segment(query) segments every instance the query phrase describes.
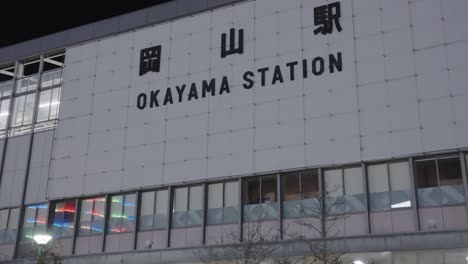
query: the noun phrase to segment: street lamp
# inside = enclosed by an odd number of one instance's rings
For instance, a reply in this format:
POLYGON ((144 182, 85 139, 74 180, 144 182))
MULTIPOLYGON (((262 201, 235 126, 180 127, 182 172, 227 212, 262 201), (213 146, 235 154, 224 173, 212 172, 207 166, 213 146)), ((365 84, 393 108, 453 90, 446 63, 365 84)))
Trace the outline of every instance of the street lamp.
POLYGON ((45 263, 44 259, 43 252, 47 243, 52 239, 52 236, 51 236, 47 234, 40 234, 32 236, 34 240, 38 245, 38 253, 36 257, 37 263, 45 263))
POLYGON ((52 238, 53 237, 47 234, 43 234, 41 235, 34 235, 33 238, 38 245, 44 245, 48 243, 52 238))

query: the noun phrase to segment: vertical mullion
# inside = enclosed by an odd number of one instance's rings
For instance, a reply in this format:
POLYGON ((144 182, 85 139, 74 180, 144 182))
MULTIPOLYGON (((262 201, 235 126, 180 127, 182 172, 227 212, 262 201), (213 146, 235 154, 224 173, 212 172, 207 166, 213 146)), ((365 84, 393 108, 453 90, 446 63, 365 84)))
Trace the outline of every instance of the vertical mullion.
MULTIPOLYGON (((133 235, 133 250, 136 250, 137 248, 137 242, 140 216, 141 202, 142 198, 141 200, 142 195, 141 191, 137 191, 136 193, 136 197, 135 216, 135 221, 133 235)), ((155 193, 155 200, 156 198, 156 191, 155 193)))
POLYGON ((203 185, 202 192, 202 200, 203 198, 202 205, 202 223, 201 230, 202 234, 201 239, 201 245, 204 245, 206 241, 206 230, 207 212, 207 196, 208 198, 207 191, 208 186, 205 182, 203 185))
POLYGON ((105 207, 104 220, 102 236, 102 245, 101 252, 105 252, 106 242, 107 230, 109 225, 110 215, 111 200, 108 198, 111 198, 112 197, 108 194, 106 194, 105 197, 105 207))
POLYGON ((363 188, 366 205, 366 222, 368 234, 370 234, 372 230, 371 229, 371 216, 370 211, 371 213, 370 206, 370 202, 369 187, 368 178, 367 167, 365 163, 364 162, 360 165, 363 167, 361 167, 363 179, 363 188))
POLYGON ((463 152, 461 152, 459 153, 460 157, 460 162, 462 177, 464 189, 465 203, 465 207, 467 208, 466 212, 468 218, 468 184, 467 175, 466 160, 465 156, 463 152))
POLYGON ((168 188, 168 199, 167 204, 168 202, 167 211, 167 216, 166 235, 166 247, 169 248, 170 246, 171 241, 170 238, 172 226, 172 212, 171 212, 173 204, 173 195, 174 197, 173 190, 173 189, 170 185, 168 188))
POLYGON ((76 239, 78 235, 79 221, 80 223, 81 213, 81 200, 79 199, 75 199, 75 207, 74 224, 74 228, 72 238, 72 255, 75 255, 76 239))
POLYGON ((243 192, 243 182, 242 178, 239 178, 238 181, 238 195, 239 213, 239 222, 238 226, 239 232, 239 242, 242 242, 243 240, 243 217, 244 213, 243 192))
POLYGON ((282 202, 283 198, 282 191, 281 177, 280 173, 277 173, 276 177, 277 187, 277 200, 279 212, 278 219, 279 223, 280 237, 281 241, 283 238, 283 209, 282 202))
POLYGON ((417 189, 415 181, 414 161, 411 157, 408 159, 410 171, 411 193, 412 192, 413 213, 415 216, 415 223, 417 230, 421 230, 419 213, 418 210, 419 206, 418 205, 417 193, 417 189))

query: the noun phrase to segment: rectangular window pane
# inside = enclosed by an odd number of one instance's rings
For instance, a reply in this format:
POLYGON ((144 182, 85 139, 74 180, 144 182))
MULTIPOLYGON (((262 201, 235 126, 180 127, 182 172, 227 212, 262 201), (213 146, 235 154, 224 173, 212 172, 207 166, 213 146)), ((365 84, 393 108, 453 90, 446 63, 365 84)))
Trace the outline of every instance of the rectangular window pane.
POLYGON ((283 176, 284 182, 284 201, 290 201, 299 200, 301 199, 300 184, 300 177, 299 173, 291 173, 283 176))
POLYGON ((209 209, 214 208, 222 208, 223 206, 223 186, 222 182, 217 184, 212 184, 208 185, 208 207, 209 209))
POLYGON ((120 196, 113 196, 111 199, 110 217, 109 220, 109 232, 113 233, 118 232, 122 232, 122 222, 123 214, 122 216, 123 208, 123 202, 124 196, 122 195, 118 195, 120 196))
POLYGON ((262 203, 269 202, 276 202, 277 200, 277 177, 275 176, 269 176, 265 177, 262 177, 261 179, 262 199, 262 203))
POLYGON ((136 218, 135 214, 136 206, 136 194, 126 194, 124 198, 123 208, 122 223, 121 232, 130 232, 135 230, 135 222, 136 218))
POLYGON ((61 87, 57 87, 59 88, 54 88, 52 91, 51 106, 50 111, 49 120, 53 120, 58 118, 58 115, 60 103, 60 99, 61 87))
POLYGON ((141 194, 141 199, 140 218, 140 222, 139 226, 140 230, 151 230, 153 227, 153 220, 155 212, 154 213, 155 207, 155 192, 153 191, 151 192, 145 192, 141 194))
POLYGON ((155 210, 157 215, 167 215, 168 207, 168 190, 162 190, 156 192, 156 210, 155 210))
POLYGON ((203 199, 202 197, 203 193, 203 189, 202 186, 197 186, 193 187, 190 187, 190 193, 189 206, 189 210, 201 210, 202 208, 203 199))
POLYGON ((229 207, 238 206, 239 204, 239 184, 236 180, 236 182, 229 182, 225 183, 225 189, 224 198, 225 200, 224 205, 225 207, 229 207))
POLYGON ((380 165, 376 165, 368 166, 367 171, 368 169, 368 177, 369 191, 370 193, 389 192, 389 185, 387 169, 387 165, 385 164, 378 164, 380 165))
POLYGON ((360 194, 364 193, 363 178, 362 170, 361 166, 356 168, 349 168, 344 170, 345 192, 346 195, 360 194))
POLYGON ((13 126, 21 126, 23 122, 24 108, 25 106, 26 96, 19 96, 21 97, 16 97, 14 100, 13 120, 13 126))
POLYGON ((5 99, 1 101, 0 106, 0 129, 5 129, 7 125, 8 118, 9 112, 10 103, 10 99, 5 99))
POLYGON ((26 97, 25 110, 24 112, 23 125, 30 124, 32 123, 33 114, 35 109, 34 110, 35 104, 35 94, 28 94, 26 97))
POLYGON ((36 222, 36 229, 35 230, 45 231, 47 223, 48 213, 48 208, 47 204, 43 205, 38 206, 36 222))
POLYGON ((368 177, 369 193, 369 197, 370 207, 371 211, 386 210, 390 209, 390 188, 388 178, 387 164, 381 164, 377 165, 367 166, 368 177))
POLYGON ((11 209, 9 214, 8 229, 17 229, 19 224, 19 217, 20 209, 18 208, 14 208, 16 209, 11 209))
POLYGON ((314 171, 302 172, 301 175, 301 187, 302 199, 305 199, 316 198, 318 193, 319 193, 319 188, 318 171, 314 171))
POLYGON ((410 173, 409 164, 408 162, 400 162, 398 163, 393 163, 389 164, 390 178, 390 183, 392 191, 406 190, 411 189, 410 173))
POLYGON ((24 224, 23 226, 26 227, 34 227, 36 219, 36 207, 34 206, 28 206, 26 209, 25 213, 24 224))
POLYGON ((463 183, 461 172, 460 159, 457 157, 453 158, 441 158, 437 160, 438 164, 438 166, 440 186, 458 185, 462 185, 463 183))
POLYGON ((9 210, 7 209, 3 209, 5 210, 0 210, 0 231, 2 230, 6 230, 7 228, 8 222, 8 218, 9 210))
POLYGON ((184 188, 179 188, 175 189, 174 202, 174 211, 176 212, 180 212, 187 211, 188 209, 188 188, 186 187, 184 188))
POLYGON ((342 173, 341 169, 337 169, 339 170, 329 170, 325 171, 324 175, 325 181, 325 187, 326 191, 329 196, 336 197, 343 196, 343 192, 342 173))
POLYGON ((163 229, 167 227, 168 218, 167 214, 168 210, 168 208, 169 190, 160 190, 156 192, 156 206, 155 210, 156 214, 154 218, 154 228, 157 229, 163 229))
POLYGON ((244 196, 245 196, 244 203, 247 204, 256 204, 260 203, 260 178, 254 178, 252 179, 247 179, 244 183, 245 187, 244 196))
POLYGON ((91 224, 93 211, 93 207, 94 203, 93 199, 92 199, 81 200, 80 224, 80 230, 79 235, 84 235, 89 234, 89 233, 91 229, 91 224))
POLYGON ((45 121, 49 119, 49 114, 51 106, 51 100, 52 92, 51 90, 47 90, 45 91, 41 91, 39 101, 38 111, 37 118, 37 122, 40 122, 45 121))
POLYGON ((417 188, 422 188, 437 187, 438 185, 437 175, 436 162, 435 160, 426 160, 424 161, 417 161, 416 164, 416 182, 417 188))
POLYGON ((155 193, 154 191, 152 192, 146 192, 142 193, 141 198, 141 204, 140 215, 143 216, 152 215, 154 214, 155 204, 155 193))

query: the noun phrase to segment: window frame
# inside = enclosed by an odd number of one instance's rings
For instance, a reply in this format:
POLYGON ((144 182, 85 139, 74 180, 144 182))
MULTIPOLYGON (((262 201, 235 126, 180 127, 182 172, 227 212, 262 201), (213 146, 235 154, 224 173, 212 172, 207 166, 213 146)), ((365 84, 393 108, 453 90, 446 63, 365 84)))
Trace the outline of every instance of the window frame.
POLYGON ((412 179, 411 168, 411 161, 407 159, 400 159, 396 160, 390 160, 382 162, 378 162, 366 163, 365 170, 365 179, 367 182, 367 190, 365 190, 367 193, 368 201, 367 201, 369 209, 369 213, 378 212, 385 212, 407 210, 412 210, 416 206, 413 197, 415 192, 412 182, 411 184, 412 179), (383 209, 375 210, 371 208, 371 194, 376 192, 371 192, 369 183, 370 179, 369 167, 373 166, 377 166, 380 165, 385 165, 385 169, 387 174, 388 192, 390 196, 389 199, 389 209, 383 209), (390 166, 393 164, 397 164, 400 163, 408 163, 408 175, 410 183, 408 187, 411 205, 407 207, 392 208, 392 199, 391 194, 394 190, 392 184, 392 178, 390 166))

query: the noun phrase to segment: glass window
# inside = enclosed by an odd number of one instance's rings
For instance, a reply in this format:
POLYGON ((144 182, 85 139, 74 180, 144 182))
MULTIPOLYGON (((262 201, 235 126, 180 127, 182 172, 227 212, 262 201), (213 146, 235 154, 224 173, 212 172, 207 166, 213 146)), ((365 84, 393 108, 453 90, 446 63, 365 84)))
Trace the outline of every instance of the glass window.
POLYGON ((441 158, 437 160, 438 169, 439 175, 440 186, 458 185, 462 185, 463 183, 460 164, 460 161, 458 157, 454 158, 441 158))
POLYGON ((273 220, 278 218, 279 214, 279 207, 277 201, 277 175, 272 176, 265 176, 248 179, 244 181, 244 217, 245 221, 273 220))
POLYGON ((327 212, 334 214, 345 213, 343 212, 351 213, 364 211, 366 206, 365 203, 363 175, 361 167, 356 167, 354 168, 350 168, 330 170, 325 171, 324 176, 326 194, 325 199, 327 208, 325 208, 327 212))
POLYGON ((165 229, 167 226, 167 222, 168 190, 159 190, 155 191, 145 192, 141 194, 140 224, 139 229, 140 231, 149 230, 165 229))
POLYGON ((456 157, 436 157, 435 159, 416 161, 415 165, 416 169, 416 183, 418 195, 419 206, 424 207, 461 204, 465 203, 465 194, 461 172, 460 159, 457 155, 456 157))
POLYGON ((14 128, 11 135, 18 135, 26 133, 30 131, 35 105, 35 96, 34 92, 33 94, 29 94, 20 96, 15 98, 14 101, 12 127, 14 128))
POLYGON ((422 188, 437 187, 438 185, 437 172, 436 161, 435 159, 433 160, 416 161, 416 176, 417 174, 416 180, 417 188, 422 188))
POLYGON ((23 241, 31 241, 34 234, 38 233, 42 233, 46 231, 47 224, 48 208, 48 204, 41 204, 39 205, 31 205, 26 207, 25 212, 25 218, 24 218, 22 234, 21 239, 23 241))
POLYGON ((17 227, 18 229, 19 213, 19 208, 15 208, 13 209, 6 209, 0 210, 0 245, 5 244, 10 244, 15 242, 17 227))
POLYGON ((385 210, 401 208, 411 207, 411 187, 409 166, 408 162, 395 162, 395 163, 371 165, 367 167, 368 176, 370 209, 373 211, 385 210))
POLYGON ((67 201, 56 202, 54 205, 55 208, 53 212, 52 233, 55 238, 65 237, 69 237, 73 235, 74 226, 75 210, 76 210, 75 205, 75 200, 65 200, 67 201))
POLYGON ((201 225, 202 220, 203 196, 203 186, 193 186, 191 187, 186 187, 178 188, 174 189, 173 205, 173 209, 172 226, 176 228, 181 227, 185 227, 201 225))
POLYGON ((239 200, 239 195, 238 197, 239 190, 238 181, 234 182, 230 182, 211 184, 208 185, 208 198, 207 221, 207 225, 226 224, 233 224, 238 222, 239 218, 239 206, 238 208, 239 200))
POLYGON ((300 174, 298 173, 291 173, 283 176, 284 182, 284 200, 287 201, 292 201, 299 200, 301 199, 301 195, 300 186, 301 185, 300 178, 300 174))
POLYGON ((105 209, 105 203, 106 201, 104 197, 99 197, 95 198, 85 199, 81 201, 81 206, 79 230, 79 235, 82 236, 100 234, 103 232, 104 225, 105 209))
POLYGON ((1 130, 6 129, 8 120, 9 111, 10 103, 10 99, 5 99, 1 101, 0 102, 0 128, 1 130))
POLYGON ((108 231, 111 233, 117 233, 130 232, 134 231, 135 226, 135 222, 136 194, 128 194, 122 195, 112 196, 111 201, 110 211, 109 226, 108 231))
POLYGON ((318 196, 320 194, 319 190, 318 171, 311 171, 291 173, 283 175, 284 187, 284 193, 283 209, 285 218, 290 218, 311 216, 315 216, 318 211, 320 200, 318 196))
MULTIPOLYGON (((60 106, 60 96, 61 88, 57 86, 57 88, 41 91, 39 97, 39 101, 37 121, 39 123, 53 120, 57 119, 59 104, 60 106)), ((42 129, 56 125, 52 122, 52 123, 40 126, 42 129)))

